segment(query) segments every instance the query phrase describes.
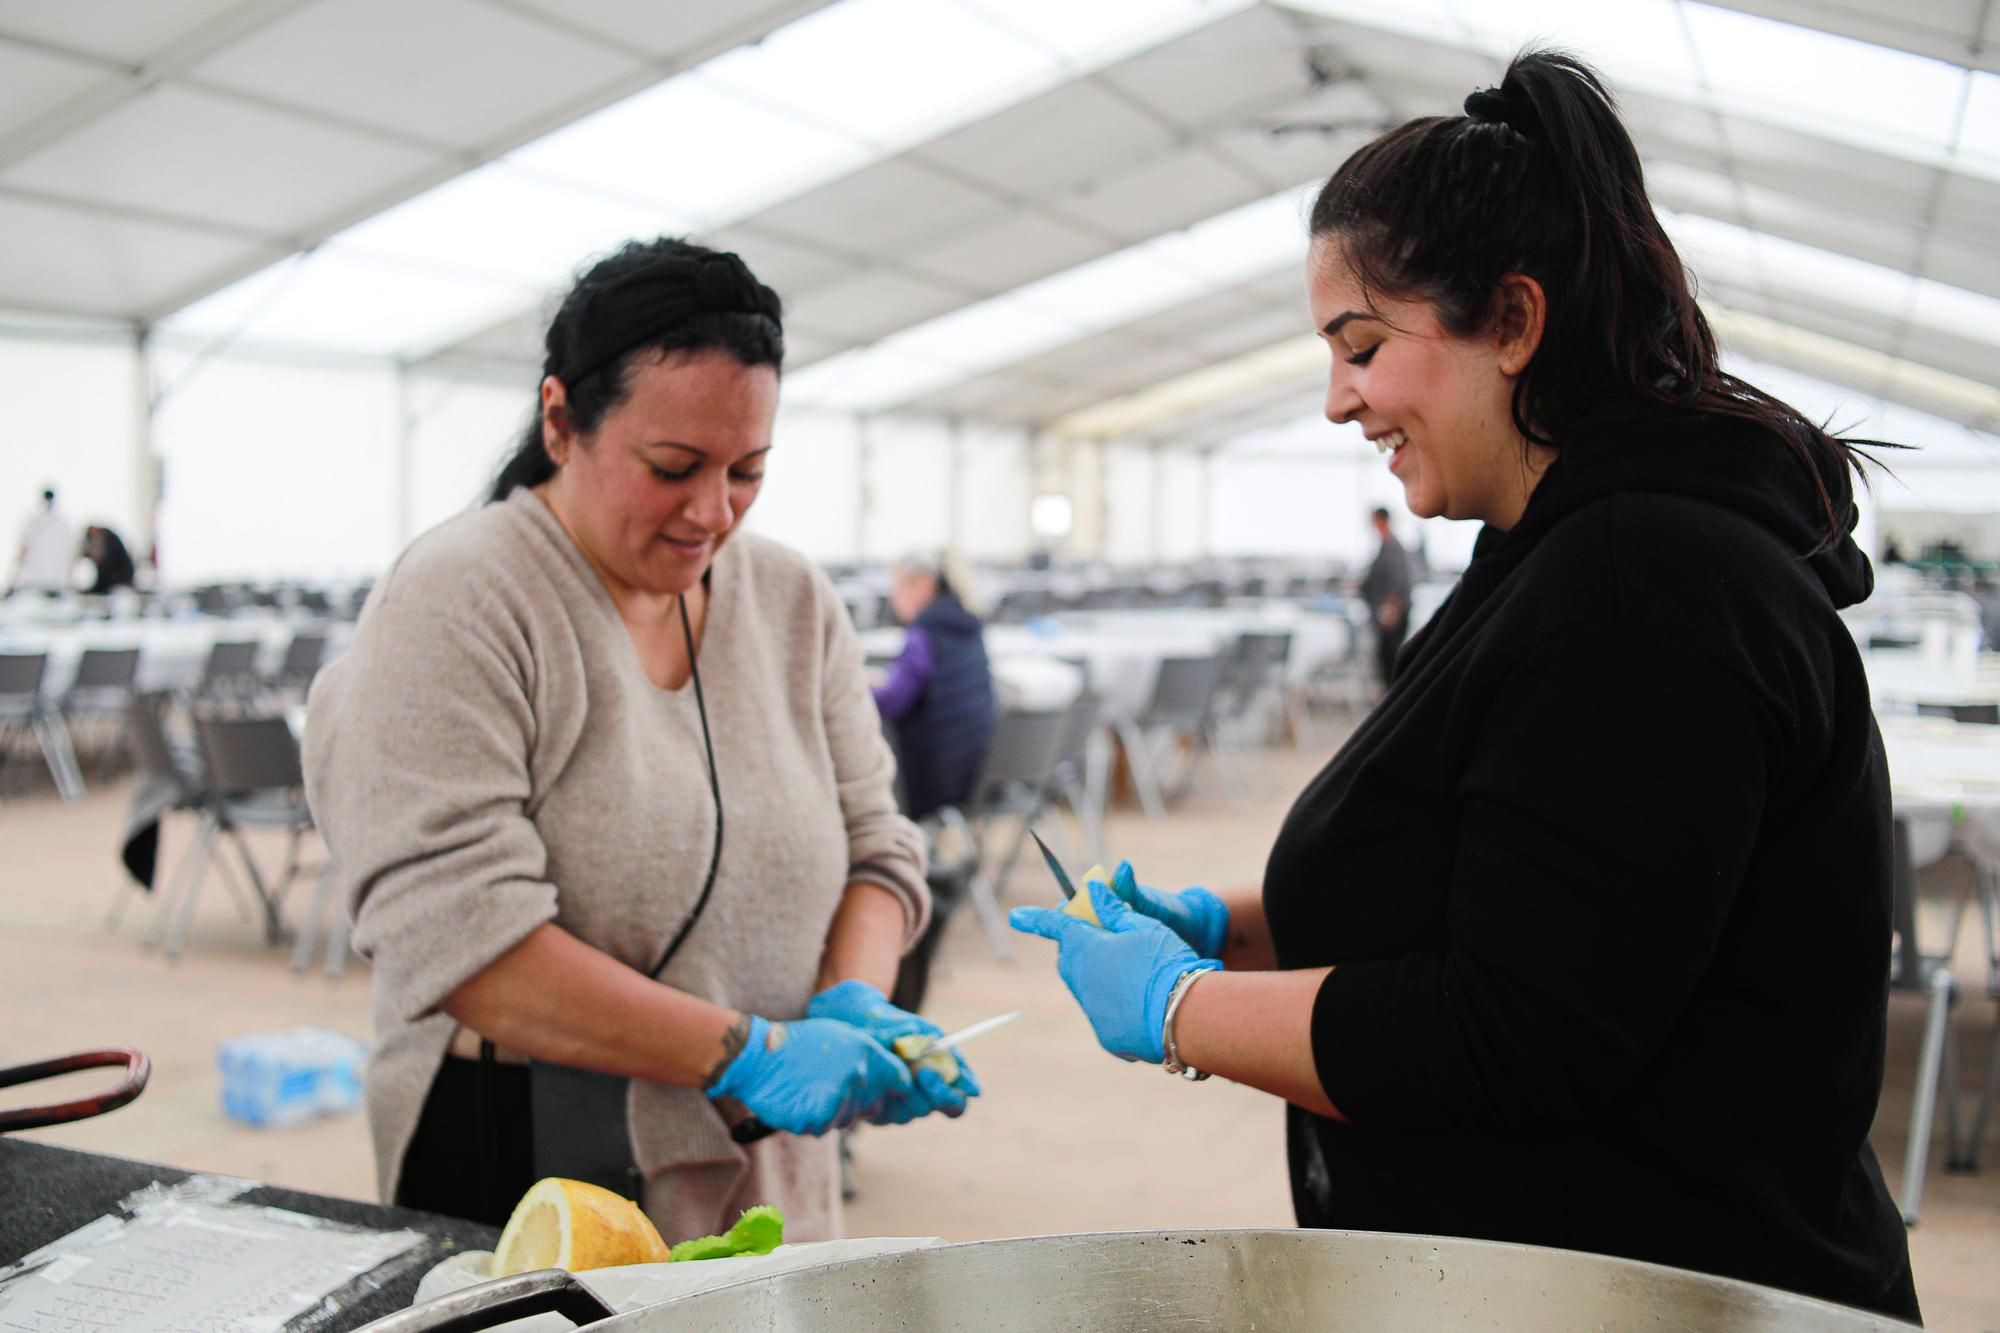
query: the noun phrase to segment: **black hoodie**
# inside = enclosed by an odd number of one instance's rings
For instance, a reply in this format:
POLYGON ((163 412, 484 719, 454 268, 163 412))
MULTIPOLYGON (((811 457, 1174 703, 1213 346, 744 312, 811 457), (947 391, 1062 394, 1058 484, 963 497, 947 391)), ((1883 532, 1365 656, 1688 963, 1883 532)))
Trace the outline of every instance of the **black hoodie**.
MULTIPOLYGON (((1835 611, 1868 595, 1872 571, 1850 539, 1819 550, 1827 524, 1803 465, 1758 426, 1715 416, 1606 420, 1566 443, 1511 532, 1486 531, 1457 590, 1402 655, 1392 690, 1297 801, 1269 857, 1263 899, 1282 968, 1333 966, 1312 1015, 1317 1072, 1346 1125, 1291 1109, 1288 1140, 1300 1224, 1486 1237, 1604 1252, 1747 1279, 1914 1319, 1917 1312, 1902 1224, 1867 1141, 1882 1078, 1890 921, 1891 813, 1887 772, 1857 649, 1835 611)), ((1853 514, 1847 485, 1836 478, 1837 512, 1853 514)))

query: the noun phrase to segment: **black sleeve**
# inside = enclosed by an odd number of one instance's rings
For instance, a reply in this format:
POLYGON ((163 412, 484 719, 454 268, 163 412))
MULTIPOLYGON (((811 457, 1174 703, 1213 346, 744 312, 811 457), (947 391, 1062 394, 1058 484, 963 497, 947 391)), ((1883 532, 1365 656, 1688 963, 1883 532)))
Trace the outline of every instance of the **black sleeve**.
POLYGON ((1689 648, 1610 623, 1572 630, 1543 646, 1502 686, 1459 784, 1461 819, 1443 951, 1340 965, 1326 979, 1314 1003, 1313 1040, 1318 1074, 1331 1101, 1353 1120, 1425 1127, 1543 1125, 1579 1118, 1619 1093, 1658 1051, 1707 967, 1758 836, 1778 735, 1744 683, 1689 648))

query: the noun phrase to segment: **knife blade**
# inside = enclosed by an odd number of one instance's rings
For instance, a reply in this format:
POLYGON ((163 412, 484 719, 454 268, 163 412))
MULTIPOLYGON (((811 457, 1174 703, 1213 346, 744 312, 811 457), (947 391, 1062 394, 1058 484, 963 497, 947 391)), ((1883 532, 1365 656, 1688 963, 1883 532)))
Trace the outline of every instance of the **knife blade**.
POLYGON ((1076 890, 1067 873, 1057 858, 1038 833, 1031 827, 1029 831, 1045 862, 1054 877, 1066 900, 1075 898, 1076 890))
POLYGON ((1023 1011, 1016 1010, 975 1022, 948 1034, 938 1037, 906 1058, 906 1063, 913 1063, 940 1051, 954 1048, 963 1042, 1005 1025, 1019 1018, 1023 1011))

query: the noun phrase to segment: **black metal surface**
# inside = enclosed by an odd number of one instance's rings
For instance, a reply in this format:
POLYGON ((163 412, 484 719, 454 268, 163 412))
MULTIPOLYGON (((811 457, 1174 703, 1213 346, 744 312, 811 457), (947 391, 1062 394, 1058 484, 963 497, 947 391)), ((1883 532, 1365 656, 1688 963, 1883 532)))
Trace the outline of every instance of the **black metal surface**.
MULTIPOLYGON (((127 1195, 152 1183, 178 1184, 193 1173, 163 1165, 70 1150, 16 1139, 0 1138, 0 1264, 7 1265, 109 1212, 127 1195)), ((259 1185, 241 1197, 245 1201, 381 1230, 412 1229, 427 1236, 429 1253, 422 1262, 402 1268, 372 1290, 343 1293, 338 1316, 314 1327, 317 1333, 343 1333, 409 1306, 424 1271, 450 1254, 462 1249, 492 1249, 499 1237, 497 1229, 455 1218, 259 1185)))

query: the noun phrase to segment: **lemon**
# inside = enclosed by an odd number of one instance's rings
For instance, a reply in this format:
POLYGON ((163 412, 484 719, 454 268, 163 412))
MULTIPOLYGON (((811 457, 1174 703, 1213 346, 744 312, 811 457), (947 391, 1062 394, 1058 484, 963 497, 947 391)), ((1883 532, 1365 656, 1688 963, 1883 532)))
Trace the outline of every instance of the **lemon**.
POLYGON ((1091 866, 1082 876, 1082 888, 1070 898, 1062 909, 1064 913, 1083 920, 1093 925, 1101 925, 1088 891, 1088 885, 1094 881, 1110 886, 1111 880, 1102 865, 1091 866))
POLYGON ((579 1271, 612 1266, 667 1261, 668 1249, 652 1222, 632 1201, 599 1186, 571 1179, 551 1177, 536 1182, 517 1205, 504 1228, 492 1262, 492 1276, 499 1278, 553 1267, 579 1271))
MULTIPOLYGON (((948 1084, 956 1081, 958 1074, 958 1061, 953 1051, 948 1048, 923 1055, 912 1064, 912 1073, 926 1068, 938 1074, 948 1084)), ((909 1062, 913 1053, 922 1051, 934 1039, 920 1034, 912 1034, 894 1039, 892 1047, 898 1056, 909 1062)))

